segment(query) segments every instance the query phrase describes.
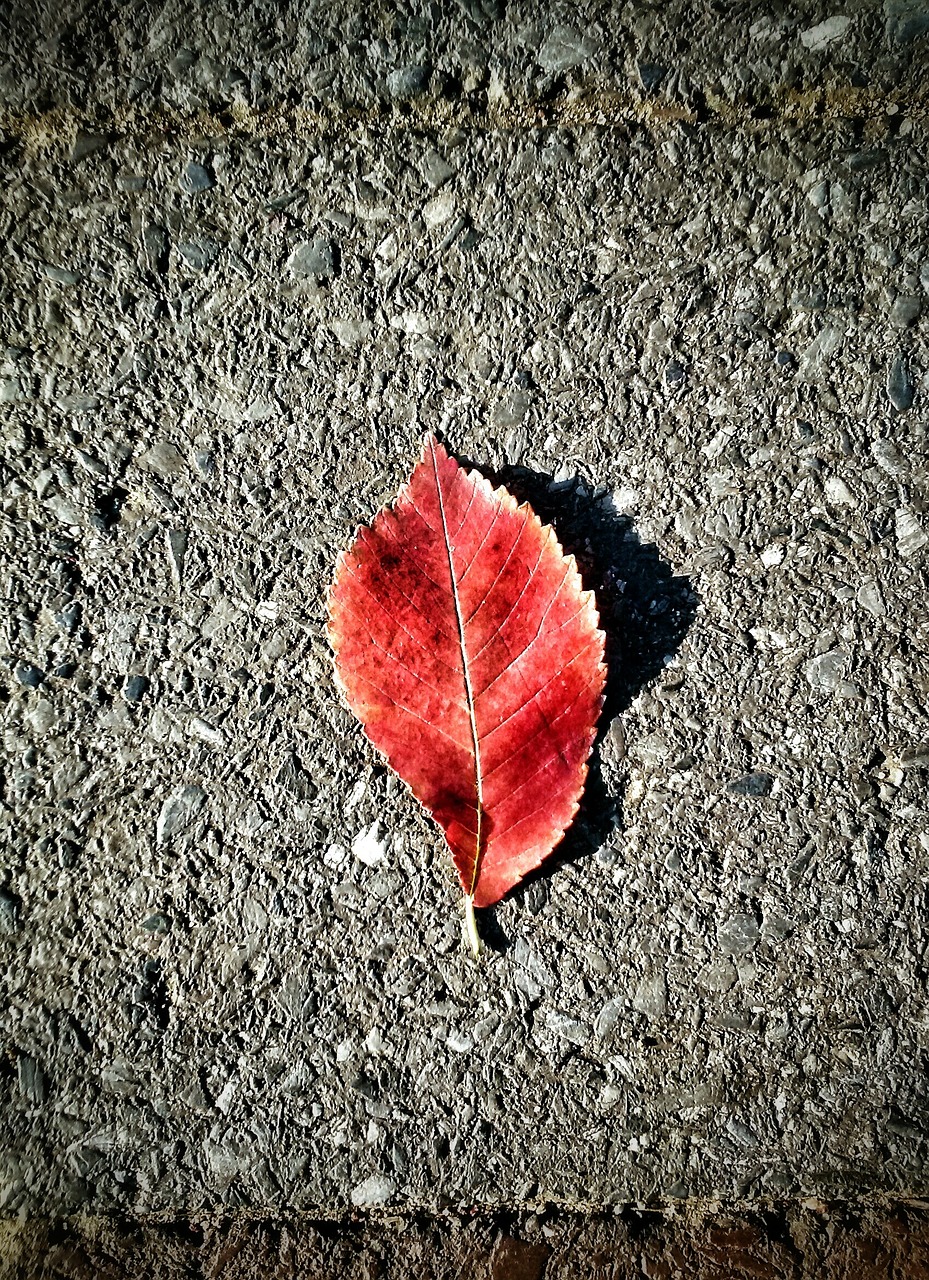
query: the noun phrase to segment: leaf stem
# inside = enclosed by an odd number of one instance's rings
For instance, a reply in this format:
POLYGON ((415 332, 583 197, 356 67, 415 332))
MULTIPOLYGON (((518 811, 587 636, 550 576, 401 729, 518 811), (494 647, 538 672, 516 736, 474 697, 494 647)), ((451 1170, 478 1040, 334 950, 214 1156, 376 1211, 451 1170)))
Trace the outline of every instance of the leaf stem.
POLYGON ((464 900, 466 930, 474 955, 479 956, 483 948, 477 926, 472 895, 466 893, 464 900))

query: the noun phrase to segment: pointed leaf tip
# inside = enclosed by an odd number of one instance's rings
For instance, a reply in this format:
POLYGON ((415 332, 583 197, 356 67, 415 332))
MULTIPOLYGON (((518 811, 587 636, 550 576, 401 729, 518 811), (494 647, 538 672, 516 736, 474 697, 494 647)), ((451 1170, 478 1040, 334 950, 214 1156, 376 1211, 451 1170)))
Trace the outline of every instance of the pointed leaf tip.
POLYGON ((573 557, 566 557, 552 530, 502 488, 494 490, 480 475, 464 470, 432 434, 419 461, 393 507, 381 512, 340 558, 329 597, 329 633, 335 655, 337 685, 369 737, 443 830, 471 910, 493 904, 552 852, 578 809, 605 681, 604 642, 591 593, 582 590, 573 557))

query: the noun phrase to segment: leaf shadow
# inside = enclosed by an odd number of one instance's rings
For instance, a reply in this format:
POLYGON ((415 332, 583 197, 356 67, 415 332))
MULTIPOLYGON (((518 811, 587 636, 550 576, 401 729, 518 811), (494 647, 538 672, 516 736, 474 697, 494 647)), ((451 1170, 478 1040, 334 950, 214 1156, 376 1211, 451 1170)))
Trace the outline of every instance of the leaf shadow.
MULTIPOLYGON (((606 640, 607 678, 603 706, 579 811, 553 855, 513 891, 513 900, 522 900, 536 914, 548 900, 550 875, 560 867, 597 853, 621 821, 621 796, 611 796, 604 782, 599 747, 617 716, 627 709, 643 688, 655 680, 680 648, 697 612, 698 597, 688 576, 676 574, 654 544, 641 542, 630 516, 617 509, 610 492, 595 487, 579 475, 557 483, 551 475, 512 465, 496 471, 468 462, 494 484, 503 484, 519 502, 528 502, 543 522, 553 527, 565 552, 575 556, 585 587, 594 591, 606 640)), ((481 912, 481 934, 490 949, 504 952, 511 944, 491 908, 481 912)))

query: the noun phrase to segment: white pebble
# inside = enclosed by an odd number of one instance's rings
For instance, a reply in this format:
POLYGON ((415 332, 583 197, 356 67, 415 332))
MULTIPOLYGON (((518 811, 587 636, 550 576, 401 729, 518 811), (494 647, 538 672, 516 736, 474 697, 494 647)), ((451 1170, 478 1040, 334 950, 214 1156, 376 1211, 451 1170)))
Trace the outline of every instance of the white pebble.
POLYGON ((375 821, 370 827, 358 833, 352 843, 352 852, 356 859, 365 865, 371 867, 378 865, 383 860, 388 848, 388 842, 383 835, 380 821, 375 821))

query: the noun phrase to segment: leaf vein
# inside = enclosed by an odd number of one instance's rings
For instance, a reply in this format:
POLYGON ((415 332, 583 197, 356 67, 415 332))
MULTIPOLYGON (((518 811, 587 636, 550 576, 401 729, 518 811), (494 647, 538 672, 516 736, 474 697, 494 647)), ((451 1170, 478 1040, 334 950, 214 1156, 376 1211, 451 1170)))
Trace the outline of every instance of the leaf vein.
MULTIPOLYGON (((532 696, 513 711, 507 718, 483 736, 484 743, 494 734, 528 706, 532 704, 561 674, 581 658, 590 647, 590 642, 558 671, 553 673, 545 683, 532 696)), ((499 769, 505 766, 546 729, 551 727, 543 715, 543 726, 539 729, 529 738, 522 740, 518 746, 506 757, 495 765, 488 772, 485 779, 490 777, 499 769)), ((589 685, 584 685, 567 709, 577 700, 589 685)))

